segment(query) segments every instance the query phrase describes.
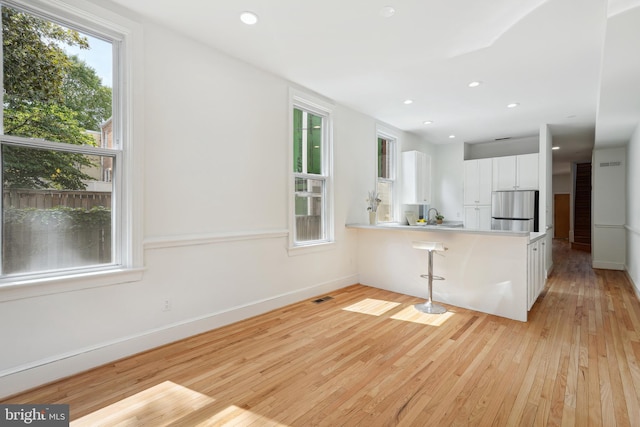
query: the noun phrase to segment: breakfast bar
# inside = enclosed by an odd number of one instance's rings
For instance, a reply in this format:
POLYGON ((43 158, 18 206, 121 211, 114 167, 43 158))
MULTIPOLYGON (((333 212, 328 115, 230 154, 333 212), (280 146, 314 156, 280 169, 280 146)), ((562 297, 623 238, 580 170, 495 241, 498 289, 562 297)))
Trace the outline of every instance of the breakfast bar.
POLYGON ((433 287, 433 300, 450 305, 453 312, 457 306, 520 321, 526 322, 528 310, 537 297, 541 289, 532 289, 530 271, 532 267, 528 247, 544 237, 546 233, 533 233, 521 231, 503 231, 466 229, 458 226, 436 225, 414 226, 394 224, 381 224, 375 225, 351 224, 346 227, 358 229, 358 250, 359 280, 361 284, 419 297, 427 297, 427 282, 419 276, 427 271, 427 261, 424 252, 413 249, 412 242, 417 241, 442 242, 447 250, 434 256, 434 274, 445 278, 433 287))

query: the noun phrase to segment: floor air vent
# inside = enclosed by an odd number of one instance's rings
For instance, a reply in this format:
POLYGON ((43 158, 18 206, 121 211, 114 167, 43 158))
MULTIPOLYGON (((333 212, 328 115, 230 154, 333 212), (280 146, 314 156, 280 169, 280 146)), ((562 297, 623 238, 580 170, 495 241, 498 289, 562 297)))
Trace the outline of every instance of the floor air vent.
POLYGON ((330 296, 324 296, 324 297, 311 301, 316 304, 319 304, 329 300, 331 300, 334 298, 330 296))

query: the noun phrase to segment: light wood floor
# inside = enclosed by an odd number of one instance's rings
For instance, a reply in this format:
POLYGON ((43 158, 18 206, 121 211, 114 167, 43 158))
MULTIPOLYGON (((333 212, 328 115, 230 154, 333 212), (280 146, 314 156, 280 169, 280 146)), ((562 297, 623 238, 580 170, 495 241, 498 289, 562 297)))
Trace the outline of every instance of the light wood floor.
POLYGON ((332 293, 333 299, 319 304, 306 301, 87 372, 9 399, 11 403, 70 403, 73 425, 164 425, 315 426, 427 426, 469 425, 488 426, 570 425, 581 426, 640 425, 640 305, 623 273, 590 269, 590 254, 569 249, 566 243, 554 242, 555 269, 544 292, 531 311, 528 324, 452 307, 446 316, 418 314, 411 306, 420 299, 358 285, 332 293))

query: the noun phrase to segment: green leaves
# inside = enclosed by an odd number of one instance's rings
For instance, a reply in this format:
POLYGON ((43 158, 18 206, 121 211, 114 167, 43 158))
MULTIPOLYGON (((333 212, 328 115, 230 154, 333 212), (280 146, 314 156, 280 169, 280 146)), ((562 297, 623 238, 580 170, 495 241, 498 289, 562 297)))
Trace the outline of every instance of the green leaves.
MULTIPOLYGON (((112 93, 109 87, 104 86, 94 70, 76 57, 67 56, 63 48, 64 44, 89 49, 88 39, 77 32, 8 7, 2 7, 4 94, 4 134, 76 145, 98 145, 96 141, 86 130, 99 131, 101 123, 111 116, 112 93)), ((5 145, 3 149, 3 176, 5 188, 60 189, 85 189, 87 180, 94 179, 82 171, 93 165, 92 160, 84 155, 46 149, 23 148, 5 145)))
POLYGON ((80 166, 88 166, 92 164, 89 158, 80 154, 40 149, 33 149, 6 145, 2 150, 4 169, 5 188, 57 189, 67 189, 78 190, 85 189, 86 185, 83 180, 93 179, 81 171, 80 166))
POLYGON ((16 11, 8 7, 2 7, 4 78, 4 90, 9 95, 8 99, 11 103, 40 101, 41 102, 62 102, 64 98, 62 87, 63 81, 71 62, 59 44, 88 48, 88 41, 77 32, 27 14, 16 11))
POLYGON ((77 113, 76 117, 79 126, 85 129, 98 131, 100 128, 100 124, 111 116, 112 106, 112 89, 103 85, 95 70, 75 56, 70 56, 70 66, 63 82, 64 104, 70 109, 77 113))

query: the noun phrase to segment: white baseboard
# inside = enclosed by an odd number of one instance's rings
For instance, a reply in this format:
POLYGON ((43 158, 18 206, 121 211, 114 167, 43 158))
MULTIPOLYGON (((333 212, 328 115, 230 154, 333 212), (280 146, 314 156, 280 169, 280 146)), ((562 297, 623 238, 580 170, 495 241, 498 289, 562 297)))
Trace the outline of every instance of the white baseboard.
POLYGON ((358 275, 351 275, 339 279, 227 309, 223 311, 208 314, 174 323, 138 334, 124 337, 119 339, 33 362, 0 372, 0 398, 4 398, 108 363, 191 336, 217 328, 291 304, 358 283, 358 275))
POLYGON ((602 269, 617 270, 624 271, 625 267, 624 263, 618 263, 606 261, 603 261, 593 260, 592 265, 593 268, 598 269, 602 269))
POLYGON ((549 276, 553 273, 554 267, 554 263, 552 262, 549 267, 550 268, 545 271, 545 279, 549 278, 549 276))
POLYGON ((638 300, 640 300, 640 290, 636 285, 636 284, 633 279, 629 273, 629 269, 627 268, 625 268, 625 274, 630 283, 631 284, 634 291, 635 295, 638 300))

